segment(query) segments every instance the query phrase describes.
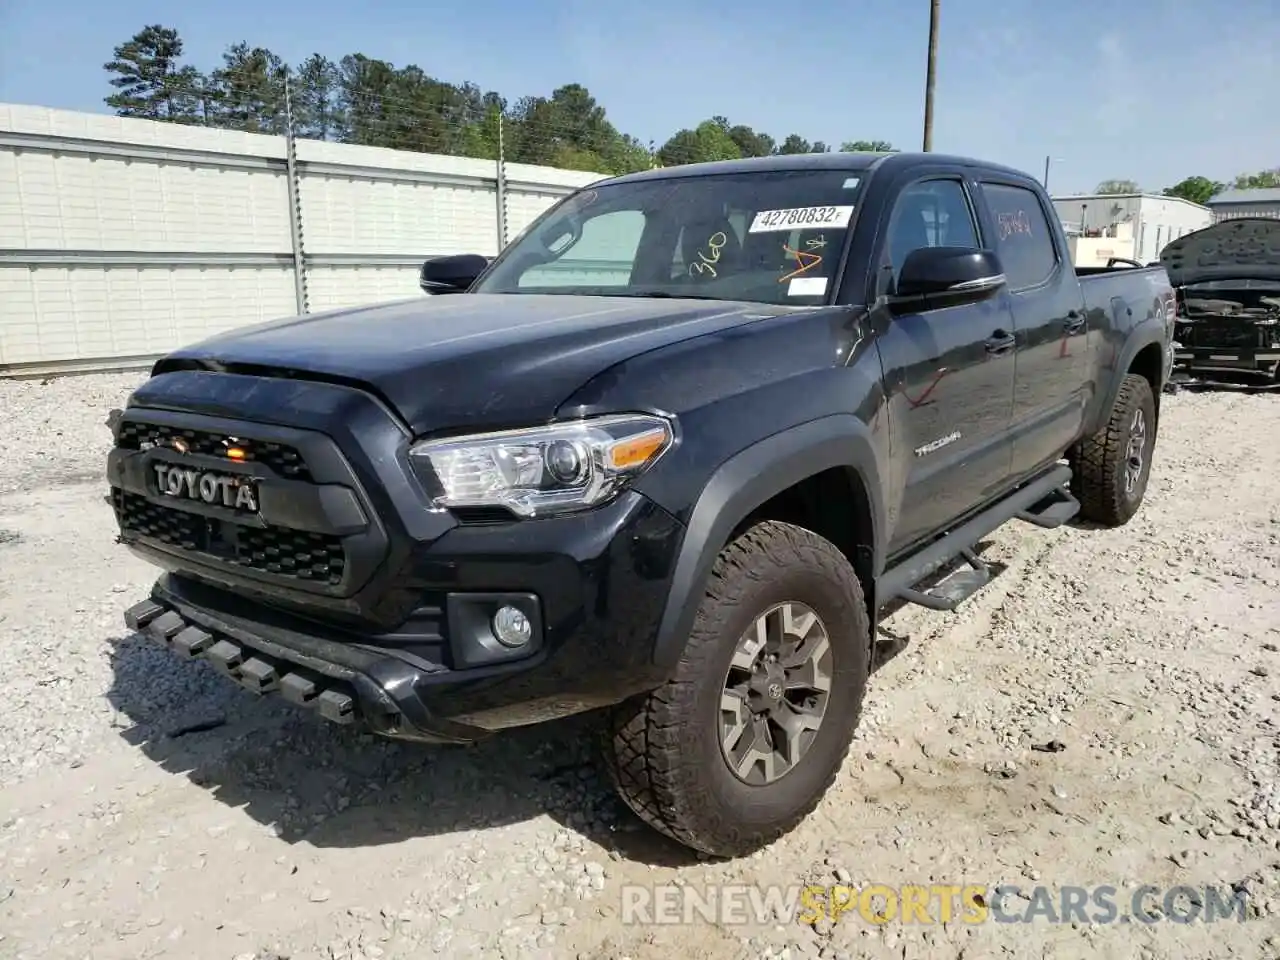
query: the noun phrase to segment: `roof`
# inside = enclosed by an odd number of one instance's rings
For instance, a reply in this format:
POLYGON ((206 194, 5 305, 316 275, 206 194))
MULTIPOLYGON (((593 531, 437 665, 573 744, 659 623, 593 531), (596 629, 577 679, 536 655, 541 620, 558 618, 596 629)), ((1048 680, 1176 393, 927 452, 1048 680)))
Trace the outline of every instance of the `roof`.
POLYGON ((1137 193, 1103 194, 1085 194, 1055 195, 1051 196, 1051 201, 1055 203, 1062 202, 1080 202, 1133 199, 1148 199, 1183 203, 1198 209, 1207 211, 1208 207, 1180 197, 1154 193, 1137 193))
POLYGON ((1257 188, 1252 189, 1227 190, 1213 196, 1207 203, 1211 206, 1226 204, 1260 204, 1273 203, 1280 204, 1280 188, 1257 188))
POLYGON ((944 163, 980 167, 985 170, 1004 173, 1026 178, 1029 174, 997 164, 965 157, 930 152, 856 153, 829 152, 820 153, 777 155, 685 164, 642 171, 611 178, 608 182, 612 183, 684 177, 722 175, 760 171, 805 170, 867 170, 885 161, 895 167, 924 162, 944 163))

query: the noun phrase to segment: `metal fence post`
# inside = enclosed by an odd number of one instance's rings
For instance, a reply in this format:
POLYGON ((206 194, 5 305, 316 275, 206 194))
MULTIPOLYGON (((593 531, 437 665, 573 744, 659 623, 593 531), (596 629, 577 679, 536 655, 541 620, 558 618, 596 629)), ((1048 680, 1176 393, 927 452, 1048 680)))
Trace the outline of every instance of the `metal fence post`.
POLYGON ((498 135, 496 169, 496 190, 498 253, 504 247, 507 241, 506 175, 505 166, 505 152, 503 116, 500 111, 498 119, 498 135))
POLYGON ((286 168, 295 287, 296 310, 299 315, 309 312, 303 232, 303 222, 293 114, 289 71, 287 66, 284 71, 284 89, 286 156, 286 168))

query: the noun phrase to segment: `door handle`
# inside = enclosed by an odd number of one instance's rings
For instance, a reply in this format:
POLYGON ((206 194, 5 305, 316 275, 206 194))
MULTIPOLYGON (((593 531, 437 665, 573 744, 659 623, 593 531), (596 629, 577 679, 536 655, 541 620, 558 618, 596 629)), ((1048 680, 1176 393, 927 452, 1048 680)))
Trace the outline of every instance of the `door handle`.
POLYGON ((988 353, 994 355, 999 355, 1007 352, 1013 348, 1016 344, 1016 335, 1007 333, 1002 330, 998 330, 985 342, 985 348, 988 353))
POLYGON ((1086 322, 1086 316, 1082 311, 1076 310, 1072 310, 1067 314, 1064 329, 1067 335, 1074 335, 1084 329, 1086 322))

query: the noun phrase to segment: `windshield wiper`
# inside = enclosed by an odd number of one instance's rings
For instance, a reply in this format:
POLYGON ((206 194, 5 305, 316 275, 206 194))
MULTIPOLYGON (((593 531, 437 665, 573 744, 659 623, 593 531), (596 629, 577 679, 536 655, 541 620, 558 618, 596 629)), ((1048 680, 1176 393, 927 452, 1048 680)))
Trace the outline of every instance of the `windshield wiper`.
POLYGON ((640 290, 623 293, 609 294, 613 296, 643 298, 678 299, 713 300, 725 300, 729 298, 701 294, 679 293, 663 290, 640 290))

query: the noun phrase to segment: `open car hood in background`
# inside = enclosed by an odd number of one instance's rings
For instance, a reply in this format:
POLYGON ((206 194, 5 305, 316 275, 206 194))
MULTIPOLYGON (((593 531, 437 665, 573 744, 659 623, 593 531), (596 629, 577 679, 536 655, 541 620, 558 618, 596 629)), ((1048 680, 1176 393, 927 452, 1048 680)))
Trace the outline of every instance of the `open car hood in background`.
POLYGON ((1176 239, 1164 247, 1159 258, 1175 287, 1214 281, 1249 280, 1274 280, 1280 283, 1280 219, 1264 218, 1241 218, 1223 221, 1176 239))

